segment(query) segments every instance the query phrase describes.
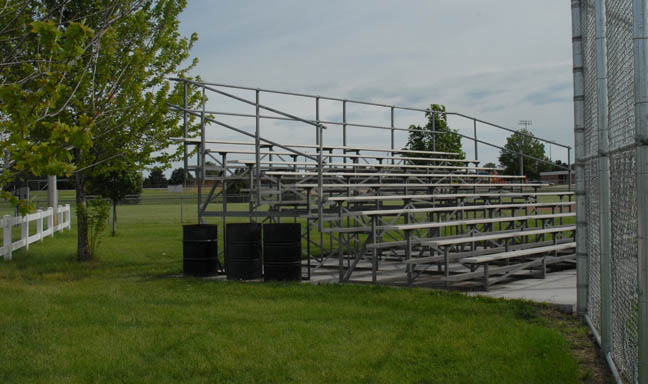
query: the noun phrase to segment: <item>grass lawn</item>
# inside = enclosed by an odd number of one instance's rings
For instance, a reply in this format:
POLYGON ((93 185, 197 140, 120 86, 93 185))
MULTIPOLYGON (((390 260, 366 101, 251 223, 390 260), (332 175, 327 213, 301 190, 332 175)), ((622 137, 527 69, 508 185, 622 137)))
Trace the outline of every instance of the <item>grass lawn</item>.
POLYGON ((177 218, 179 207, 146 204, 119 207, 118 237, 104 236, 96 261, 79 264, 74 257, 75 231, 68 231, 14 253, 14 261, 0 263, 0 383, 57 382, 138 382, 329 383, 333 382, 492 383, 562 383, 601 382, 596 366, 584 365, 581 351, 596 355, 586 328, 577 321, 529 303, 468 297, 461 294, 415 289, 344 285, 274 284, 221 282, 181 277, 181 228, 177 218))

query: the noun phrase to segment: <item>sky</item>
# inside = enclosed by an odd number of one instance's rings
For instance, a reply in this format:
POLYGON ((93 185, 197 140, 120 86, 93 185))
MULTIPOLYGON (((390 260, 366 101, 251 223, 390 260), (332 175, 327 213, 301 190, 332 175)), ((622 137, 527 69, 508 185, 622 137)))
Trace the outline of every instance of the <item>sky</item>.
MULTIPOLYGON (((196 31, 199 39, 191 53, 200 60, 193 73, 210 82, 288 91, 420 108, 426 108, 432 103, 445 105, 448 111, 457 112, 518 130, 520 120, 531 120, 534 135, 573 146, 571 27, 570 1, 564 0, 348 0, 344 1, 284 0, 190 0, 181 18, 180 31, 184 36, 196 31)), ((313 143, 314 132, 306 126, 267 120, 262 123, 262 136, 284 143, 313 143)), ((263 104, 306 118, 315 118, 314 100, 261 94, 263 104)), ((389 148, 389 131, 349 128, 348 145, 389 148)), ((389 110, 350 105, 347 110, 347 122, 366 124, 389 125, 389 110)), ((209 96, 208 110, 253 113, 253 109, 214 94, 209 96)), ((478 124, 478 139, 503 146, 509 133, 478 124)), ((399 127, 426 123, 423 114, 396 112, 395 125, 399 127)), ((322 102, 320 113, 322 119, 341 121, 341 103, 322 102)), ((210 127, 208 136, 215 139, 242 140, 242 136, 222 128, 210 127)), ((468 135, 472 135, 473 121, 451 117, 448 124, 468 135)), ((479 144, 479 160, 497 162, 499 150, 479 144)), ((330 126, 325 133, 324 144, 341 144, 341 130, 330 126)), ((253 127, 253 119, 222 119, 250 132, 253 127)), ((567 152, 552 145, 552 159, 567 160, 567 152)), ((464 139, 464 150, 470 159, 474 156, 473 143, 464 139)), ((253 100, 254 92, 229 90, 237 95, 253 100)), ((397 133, 396 146, 405 146, 406 133, 397 133)))

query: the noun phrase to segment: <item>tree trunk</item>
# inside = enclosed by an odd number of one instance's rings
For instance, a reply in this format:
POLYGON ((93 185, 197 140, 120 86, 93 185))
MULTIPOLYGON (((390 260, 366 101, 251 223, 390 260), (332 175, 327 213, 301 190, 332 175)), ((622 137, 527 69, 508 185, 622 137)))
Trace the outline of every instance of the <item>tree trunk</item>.
POLYGON ((112 232, 112 236, 115 236, 116 234, 116 225, 117 217, 116 219, 117 209, 117 201, 115 200, 113 200, 113 213, 112 232))
POLYGON ((87 216, 85 213, 87 209, 84 189, 85 183, 85 178, 79 171, 75 176, 75 182, 77 214, 77 253, 78 261, 86 261, 91 258, 88 241, 88 229, 87 216))

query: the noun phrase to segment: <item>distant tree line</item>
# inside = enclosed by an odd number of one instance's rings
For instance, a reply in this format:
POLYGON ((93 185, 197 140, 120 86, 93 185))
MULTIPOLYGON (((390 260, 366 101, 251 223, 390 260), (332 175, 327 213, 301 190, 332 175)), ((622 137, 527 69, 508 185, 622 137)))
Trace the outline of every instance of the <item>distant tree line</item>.
MULTIPOLYGON (((492 162, 486 163, 483 167, 492 168, 503 167, 505 174, 520 175, 520 153, 524 154, 523 167, 523 174, 530 180, 539 180, 541 172, 566 170, 567 164, 560 160, 552 161, 546 156, 545 145, 528 130, 522 129, 509 136, 498 158, 499 166, 492 162)), ((462 149, 462 138, 456 129, 451 129, 448 124, 445 106, 438 104, 431 104, 425 115, 428 121, 425 126, 410 125, 410 129, 406 149, 415 150, 457 153, 457 158, 465 159, 465 153, 462 149)), ((434 154, 418 154, 414 157, 439 157, 434 154)))
POLYGON ((173 170, 170 177, 168 180, 161 167, 154 167, 150 172, 148 176, 144 179, 143 184, 144 188, 165 188, 170 185, 186 185, 194 183, 194 176, 188 172, 185 179, 185 171, 183 166, 173 170))

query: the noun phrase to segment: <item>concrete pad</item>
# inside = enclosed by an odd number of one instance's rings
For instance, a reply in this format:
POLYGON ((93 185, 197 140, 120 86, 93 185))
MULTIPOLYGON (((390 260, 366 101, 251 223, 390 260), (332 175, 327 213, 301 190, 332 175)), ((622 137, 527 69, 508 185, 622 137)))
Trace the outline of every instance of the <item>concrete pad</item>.
POLYGON ((470 292, 467 294, 486 296, 495 298, 522 299, 543 303, 548 303, 566 313, 574 313, 576 306, 576 269, 548 273, 545 279, 541 279, 527 278, 491 286, 489 292, 470 292))
MULTIPOLYGON (((520 299, 549 304, 562 312, 570 314, 576 311, 576 269, 549 272, 544 279, 536 278, 525 272, 515 275, 510 280, 489 286, 489 291, 477 290, 464 291, 467 295, 509 299, 520 299)), ((399 286, 407 286, 407 281, 404 266, 397 263, 382 265, 379 273, 377 284, 383 284, 399 286)), ((337 266, 337 260, 327 260, 322 267, 314 269, 310 280, 303 283, 321 284, 331 283, 335 284, 339 282, 337 266)), ((358 264, 361 269, 355 271, 351 283, 371 283, 371 271, 369 262, 363 261, 358 264)), ((443 285, 440 280, 442 276, 433 276, 426 278, 421 278, 413 285, 417 287, 443 289, 443 285)), ((480 289, 479 282, 474 288, 480 289)))

